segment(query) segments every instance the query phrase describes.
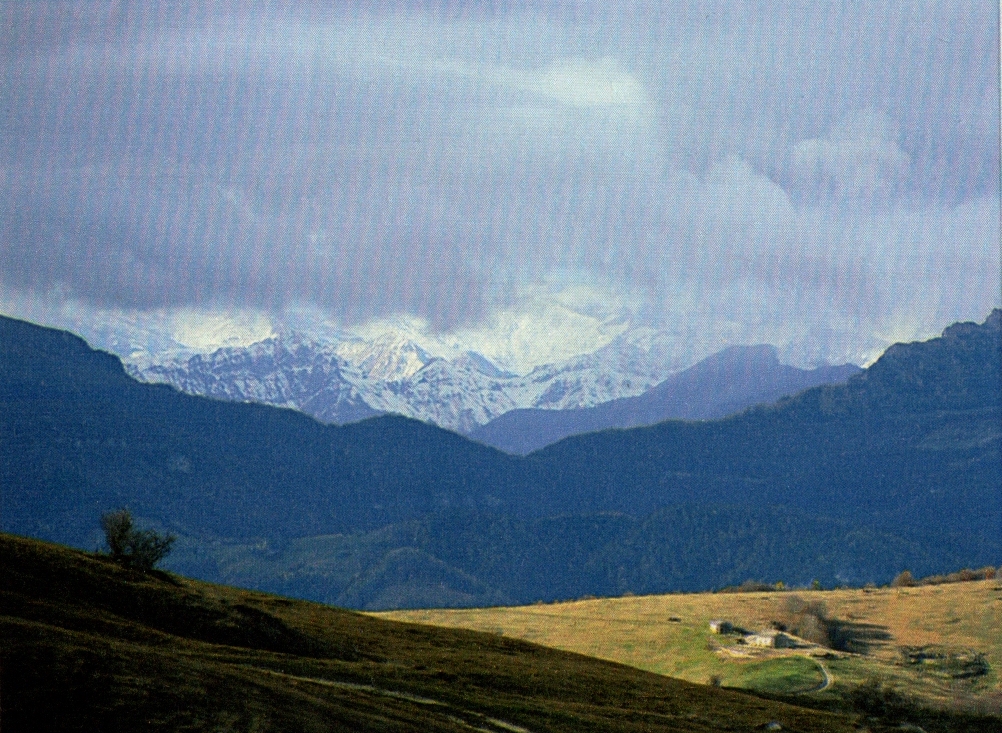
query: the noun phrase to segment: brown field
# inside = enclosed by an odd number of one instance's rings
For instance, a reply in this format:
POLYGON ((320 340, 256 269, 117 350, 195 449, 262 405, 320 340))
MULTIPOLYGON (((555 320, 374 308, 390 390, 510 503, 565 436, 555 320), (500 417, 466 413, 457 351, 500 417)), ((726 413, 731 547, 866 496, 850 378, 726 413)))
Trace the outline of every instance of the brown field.
POLYGON ((403 611, 377 614, 382 617, 443 626, 486 631, 634 666, 641 669, 704 684, 715 677, 724 685, 789 694, 810 694, 821 698, 839 696, 863 681, 876 679, 924 703, 998 713, 1002 705, 1002 585, 998 579, 919 587, 717 594, 683 594, 613 598, 507 608, 403 611), (754 650, 737 643, 737 637, 711 634, 708 624, 711 619, 722 618, 751 631, 767 627, 772 620, 781 618, 787 599, 792 595, 826 604, 828 618, 837 619, 852 641, 854 653, 830 652, 826 649, 754 650), (906 660, 902 647, 924 647, 931 659, 906 660), (973 674, 963 663, 983 659, 980 670, 973 674), (831 677, 831 686, 825 687, 822 666, 831 677))

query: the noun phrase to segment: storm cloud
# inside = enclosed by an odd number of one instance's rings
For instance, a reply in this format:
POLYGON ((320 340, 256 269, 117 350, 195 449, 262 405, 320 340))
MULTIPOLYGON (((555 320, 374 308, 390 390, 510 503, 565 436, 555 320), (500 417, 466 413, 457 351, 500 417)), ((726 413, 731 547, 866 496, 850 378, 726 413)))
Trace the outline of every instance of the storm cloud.
POLYGON ((28 297, 125 310, 231 309, 277 314, 305 306, 349 327, 402 314, 425 320, 434 333, 490 330, 503 314, 537 306, 540 292, 591 291, 602 317, 710 329, 735 342, 818 339, 817 356, 834 353, 821 342, 836 331, 889 340, 927 335, 958 319, 982 319, 999 300, 999 10, 993 3, 613 3, 396 5, 385 13, 298 3, 42 3, 6 4, 0 15, 0 285, 8 311, 28 297))

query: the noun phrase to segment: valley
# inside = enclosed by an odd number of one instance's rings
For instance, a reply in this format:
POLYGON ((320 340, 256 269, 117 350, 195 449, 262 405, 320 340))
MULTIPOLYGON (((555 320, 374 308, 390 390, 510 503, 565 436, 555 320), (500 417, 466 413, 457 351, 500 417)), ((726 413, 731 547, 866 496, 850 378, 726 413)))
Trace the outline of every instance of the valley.
POLYGON ((209 730, 508 731, 723 731, 788 730, 802 733, 887 732, 915 725, 930 733, 997 731, 1000 651, 997 634, 1002 592, 995 580, 928 588, 803 591, 824 600, 837 615, 848 617, 871 646, 865 653, 822 652, 818 649, 745 651, 736 657, 734 637, 709 634, 705 619, 719 613, 751 626, 775 615, 783 593, 707 594, 599 599, 531 607, 397 613, 390 619, 191 579, 160 571, 142 572, 115 564, 109 557, 21 537, 0 534, 0 641, 0 716, 5 730, 209 730), (954 667, 921 664, 918 672, 893 662, 891 646, 904 642, 930 648, 977 649, 988 667, 974 678, 957 675, 954 667), (880 674, 878 687, 867 681, 880 674))
POLYGON ((680 421, 573 437, 526 456, 509 455, 436 427, 391 415, 344 426, 324 425, 294 410, 197 397, 131 379, 118 360, 68 333, 0 318, 0 493, 3 531, 90 548, 99 547, 98 518, 110 508, 128 506, 141 525, 180 536, 166 569, 145 574, 117 566, 102 555, 7 535, 0 538, 3 715, 14 730, 64 730, 70 720, 96 729, 409 730, 709 730, 886 731, 913 724, 928 733, 998 729, 1001 587, 996 579, 934 586, 779 592, 779 586, 883 584, 905 566, 920 575, 997 563, 1002 547, 1000 392, 1002 311, 980 324, 954 324, 938 340, 897 345, 843 385, 827 385, 720 420, 680 421), (797 637, 824 631, 826 644, 761 649, 744 636, 709 631, 714 618, 751 632, 781 622, 797 637), (774 590, 748 593, 673 593, 739 585, 762 580, 774 590), (335 608, 398 609, 388 619, 335 608))

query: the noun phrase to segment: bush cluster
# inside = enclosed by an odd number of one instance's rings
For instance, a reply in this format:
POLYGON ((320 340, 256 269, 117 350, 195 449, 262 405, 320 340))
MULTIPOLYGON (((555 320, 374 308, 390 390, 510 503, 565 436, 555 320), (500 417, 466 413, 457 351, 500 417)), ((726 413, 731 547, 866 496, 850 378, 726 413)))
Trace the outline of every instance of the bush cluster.
POLYGON ((152 530, 135 530, 131 514, 126 508, 102 514, 101 524, 112 559, 124 566, 144 571, 152 570, 161 560, 169 554, 176 539, 173 535, 162 535, 152 530))
POLYGON ((779 591, 785 590, 785 586, 781 581, 775 584, 770 584, 759 581, 749 579, 736 586, 729 586, 722 588, 716 592, 725 593, 765 592, 779 591))
POLYGON ((980 580, 990 580, 1002 575, 1002 567, 998 571, 992 566, 987 566, 977 570, 966 568, 959 571, 947 574, 933 575, 916 580, 908 570, 903 571, 897 575, 891 583, 891 587, 910 587, 920 585, 933 585, 980 580))
POLYGON ((834 649, 847 650, 851 644, 851 635, 842 622, 828 616, 826 605, 820 601, 807 601, 797 595, 792 595, 784 600, 782 619, 774 622, 774 626, 783 630, 787 630, 793 634, 808 641, 834 649))
POLYGON ((850 689, 847 695, 847 701, 856 711, 861 712, 869 716, 891 721, 901 721, 917 707, 914 702, 894 688, 875 678, 871 678, 850 689))

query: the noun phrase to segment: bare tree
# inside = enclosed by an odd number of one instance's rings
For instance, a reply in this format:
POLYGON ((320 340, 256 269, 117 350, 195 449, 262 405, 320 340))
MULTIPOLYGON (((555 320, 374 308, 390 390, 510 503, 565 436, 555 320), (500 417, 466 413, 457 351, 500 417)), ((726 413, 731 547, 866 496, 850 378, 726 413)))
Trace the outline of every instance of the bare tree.
POLYGON ((150 570, 165 557, 169 554, 176 539, 174 535, 162 535, 152 530, 135 530, 131 513, 125 508, 102 514, 101 523, 112 559, 124 566, 146 571, 150 570))

